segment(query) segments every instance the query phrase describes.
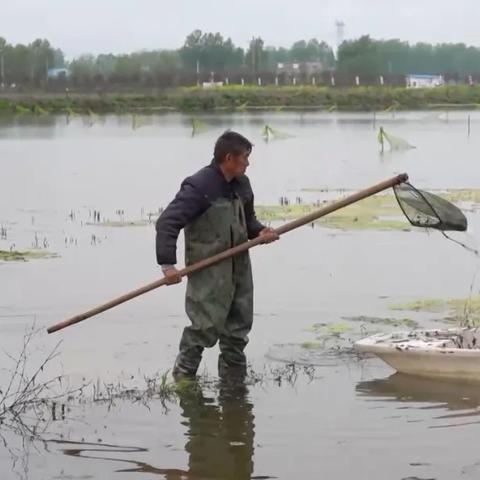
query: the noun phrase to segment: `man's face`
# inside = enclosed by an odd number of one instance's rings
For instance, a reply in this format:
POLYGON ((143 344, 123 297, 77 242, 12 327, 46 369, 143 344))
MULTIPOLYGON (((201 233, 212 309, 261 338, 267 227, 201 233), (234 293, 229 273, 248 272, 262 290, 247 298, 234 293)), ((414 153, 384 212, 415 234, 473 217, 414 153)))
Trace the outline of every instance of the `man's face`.
POLYGON ((236 178, 240 177, 245 174, 246 170, 249 165, 249 158, 250 152, 246 150, 237 156, 229 152, 225 158, 225 165, 229 173, 232 177, 236 178))

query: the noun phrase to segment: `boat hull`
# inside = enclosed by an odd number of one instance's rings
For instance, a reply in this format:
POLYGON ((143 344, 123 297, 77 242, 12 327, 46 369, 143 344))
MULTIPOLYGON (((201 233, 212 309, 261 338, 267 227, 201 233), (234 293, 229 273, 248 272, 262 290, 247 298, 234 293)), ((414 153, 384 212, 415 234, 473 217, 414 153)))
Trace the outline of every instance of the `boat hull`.
POLYGON ((452 347, 455 343, 451 340, 459 335, 471 334, 472 329, 450 329, 448 330, 435 330, 389 334, 374 335, 356 342, 355 346, 359 352, 375 354, 394 369, 399 372, 417 376, 445 378, 472 381, 480 381, 480 348, 462 348, 452 347))

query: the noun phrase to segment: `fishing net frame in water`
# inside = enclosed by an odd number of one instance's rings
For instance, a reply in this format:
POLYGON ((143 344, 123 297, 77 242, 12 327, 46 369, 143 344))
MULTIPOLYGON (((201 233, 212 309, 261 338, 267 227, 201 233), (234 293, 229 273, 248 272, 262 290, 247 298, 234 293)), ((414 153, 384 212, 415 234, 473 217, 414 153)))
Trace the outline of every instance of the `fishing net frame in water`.
POLYGON ((388 134, 383 128, 381 125, 378 133, 377 138, 382 148, 382 154, 384 151, 384 138, 388 142, 391 151, 404 151, 416 148, 414 145, 412 145, 405 139, 388 134))
MULTIPOLYGON (((299 218, 278 227, 273 231, 280 236, 299 227, 307 225, 327 215, 371 196, 399 185, 404 184, 404 188, 413 188, 408 182, 408 175, 404 173, 391 178, 347 196, 299 218)), ((85 312, 53 325, 46 330, 49 334, 80 322, 155 289, 168 284, 167 279, 164 277, 134 290, 85 312)), ((265 238, 260 236, 199 261, 178 271, 180 277, 190 276, 197 272, 247 251, 255 246, 265 243, 265 238)), ((417 202, 410 202, 410 207, 424 213, 431 210, 431 206, 433 195, 424 192, 419 196, 414 196, 417 202), (424 198, 426 194, 429 201, 424 198)), ((446 219, 442 222, 442 217, 436 212, 437 222, 430 225, 419 224, 413 215, 408 216, 405 212, 408 204, 404 199, 402 211, 412 225, 419 226, 441 230, 444 235, 446 219)), ((443 205, 448 204, 453 209, 463 215, 462 211, 442 198, 443 205)), ((420 191, 415 189, 416 193, 420 191)))

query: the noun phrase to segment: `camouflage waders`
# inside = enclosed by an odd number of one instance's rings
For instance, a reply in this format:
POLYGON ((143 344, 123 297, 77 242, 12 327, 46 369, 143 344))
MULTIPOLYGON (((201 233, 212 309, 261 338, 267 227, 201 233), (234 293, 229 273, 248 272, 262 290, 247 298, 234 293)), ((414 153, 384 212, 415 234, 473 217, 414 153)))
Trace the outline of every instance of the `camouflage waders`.
MULTIPOLYGON (((248 334, 251 328, 253 319, 253 282, 249 254, 246 252, 189 276, 186 294, 186 312, 192 324, 184 329, 174 370, 174 374, 194 375, 198 368, 204 348, 211 347, 219 341, 220 353, 218 366, 220 375, 227 371, 244 373, 246 365, 246 359, 243 351, 248 342, 248 334)), ((248 239, 245 217, 242 202, 237 198, 230 200, 223 198, 214 202, 206 212, 185 227, 185 258, 188 265, 244 242, 248 239)))

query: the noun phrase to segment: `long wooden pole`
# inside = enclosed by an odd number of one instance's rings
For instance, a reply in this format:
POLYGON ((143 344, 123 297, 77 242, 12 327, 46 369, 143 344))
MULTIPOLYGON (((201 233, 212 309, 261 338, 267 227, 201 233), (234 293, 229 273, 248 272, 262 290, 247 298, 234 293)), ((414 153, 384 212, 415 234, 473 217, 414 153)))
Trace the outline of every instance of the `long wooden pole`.
MULTIPOLYGON (((275 230, 278 235, 284 234, 304 225, 308 224, 328 214, 392 187, 408 180, 408 174, 401 174, 399 175, 357 192, 340 200, 331 203, 309 214, 280 226, 275 230)), ((123 295, 97 307, 68 319, 52 326, 47 329, 48 333, 52 333, 96 315, 112 308, 150 291, 167 284, 166 279, 162 278, 123 295)), ((178 272, 181 277, 187 276, 246 251, 262 243, 263 239, 260 237, 253 239, 184 268, 178 272)))

